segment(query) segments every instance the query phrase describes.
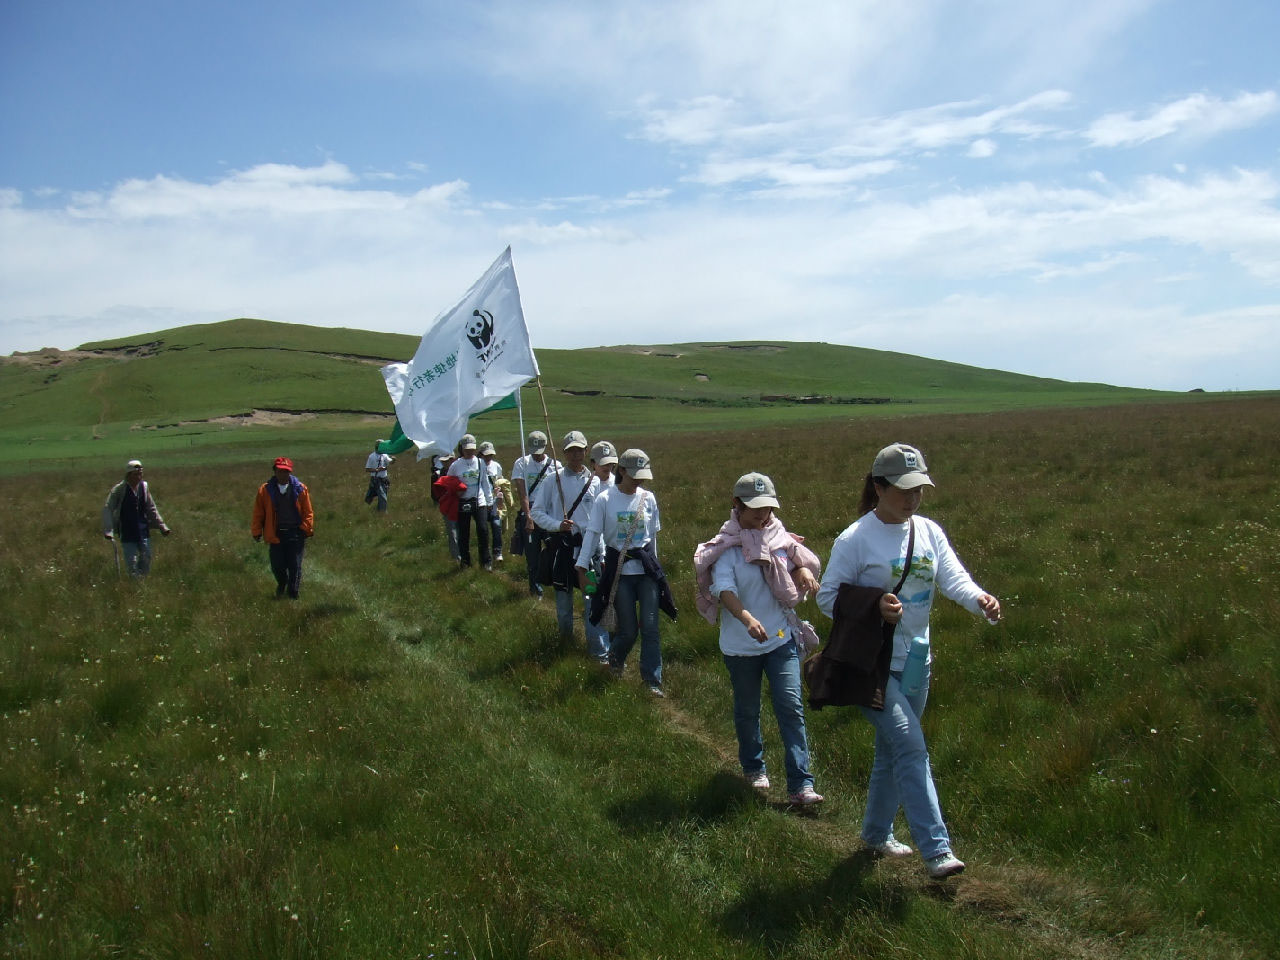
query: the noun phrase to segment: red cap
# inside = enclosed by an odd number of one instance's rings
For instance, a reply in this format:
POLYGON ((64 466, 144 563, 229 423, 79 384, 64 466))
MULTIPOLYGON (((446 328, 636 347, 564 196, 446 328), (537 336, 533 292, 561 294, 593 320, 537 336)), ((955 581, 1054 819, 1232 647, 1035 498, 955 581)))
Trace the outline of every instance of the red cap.
POLYGON ((277 469, 284 469, 290 472, 293 472, 293 464, 292 460, 286 457, 278 457, 274 462, 274 467, 277 469))

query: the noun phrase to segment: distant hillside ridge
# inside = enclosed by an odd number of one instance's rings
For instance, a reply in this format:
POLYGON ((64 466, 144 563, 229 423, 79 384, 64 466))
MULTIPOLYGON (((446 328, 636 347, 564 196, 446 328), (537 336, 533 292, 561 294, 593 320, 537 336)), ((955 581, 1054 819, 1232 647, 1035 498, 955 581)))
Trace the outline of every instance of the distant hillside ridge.
MULTIPOLYGON (((42 350, 0 358, 0 451, 20 448, 25 459, 46 455, 42 445, 57 440, 63 457, 85 440, 98 442, 91 450, 138 448, 138 435, 186 432, 188 446, 214 442, 199 430, 217 432, 243 426, 266 430, 294 427, 305 416, 315 429, 363 434, 387 429, 395 416, 379 368, 387 362, 410 360, 419 343, 418 336, 240 318, 87 343, 72 351, 42 350)), ((568 350, 535 348, 553 430, 570 419, 579 430, 599 425, 632 431, 736 428, 761 423, 924 412, 940 413, 1070 405, 1103 405, 1182 395, 1096 384, 1066 382, 871 349, 822 343, 756 341, 731 343, 629 344, 568 350)), ((539 391, 532 384, 523 390, 524 415, 535 422, 542 419, 539 391)))

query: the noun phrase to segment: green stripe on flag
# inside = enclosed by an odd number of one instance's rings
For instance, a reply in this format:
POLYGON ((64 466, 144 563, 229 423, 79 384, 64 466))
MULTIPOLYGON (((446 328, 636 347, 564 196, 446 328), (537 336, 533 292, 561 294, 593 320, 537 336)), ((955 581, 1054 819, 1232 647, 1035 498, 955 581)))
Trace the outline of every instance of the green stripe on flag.
POLYGON ((518 405, 516 392, 512 392, 492 405, 479 412, 481 414, 496 411, 510 409, 516 409, 518 405))
POLYGON ((413 441, 406 437, 397 418, 390 438, 377 445, 377 453, 395 455, 415 447, 413 441))

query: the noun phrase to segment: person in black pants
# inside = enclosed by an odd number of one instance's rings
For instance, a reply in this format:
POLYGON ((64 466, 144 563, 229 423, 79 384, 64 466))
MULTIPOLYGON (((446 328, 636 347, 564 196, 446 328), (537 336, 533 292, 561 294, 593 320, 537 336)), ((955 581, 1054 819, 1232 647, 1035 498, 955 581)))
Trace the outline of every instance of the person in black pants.
POLYGON ((473 521, 479 544, 480 561, 485 570, 492 570, 489 511, 494 499, 486 464, 477 454, 477 444, 474 435, 465 434, 459 444, 460 456, 449 466, 448 474, 459 478, 466 486, 459 499, 458 533, 459 563, 464 568, 471 566, 470 542, 473 521))

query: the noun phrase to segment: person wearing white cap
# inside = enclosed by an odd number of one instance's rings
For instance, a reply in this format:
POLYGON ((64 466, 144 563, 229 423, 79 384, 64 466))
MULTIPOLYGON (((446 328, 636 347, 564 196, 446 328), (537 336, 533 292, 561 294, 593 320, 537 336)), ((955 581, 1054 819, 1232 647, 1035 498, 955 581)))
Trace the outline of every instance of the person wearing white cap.
POLYGON ((875 751, 861 833, 864 843, 879 854, 892 857, 910 856, 912 848, 894 838, 892 826, 900 804, 929 876, 939 880, 961 872, 965 866, 953 853, 939 803, 920 722, 929 690, 927 666, 917 693, 904 692, 901 680, 912 638, 930 639, 929 614, 936 592, 994 623, 1000 619, 1000 602, 974 582, 951 546, 940 525, 918 514, 925 486, 933 486, 922 452, 908 444, 896 443, 881 449, 864 481, 858 519, 837 537, 817 598, 822 613, 832 617, 841 586, 847 584, 889 591, 879 597, 879 613, 885 623, 894 625, 892 654, 881 710, 858 707, 875 729, 875 751))
POLYGON ((142 478, 144 465, 136 459, 127 462, 125 478, 111 489, 102 510, 102 526, 104 539, 120 543, 127 571, 136 579, 149 574, 152 558, 149 536, 150 529, 159 529, 165 537, 172 532, 162 519, 147 483, 142 478))
POLYGON ((389 479, 388 468, 395 458, 388 454, 379 452, 379 446, 386 441, 379 439, 374 442, 373 449, 367 459, 365 468, 369 478, 369 484, 365 497, 366 505, 371 504, 375 497, 378 502, 377 509, 379 513, 387 511, 390 480, 389 479))
POLYGON ((458 540, 459 564, 466 569, 471 566, 471 533, 473 521, 478 541, 480 561, 485 570, 492 570, 492 559, 490 549, 489 509, 492 504, 492 488, 490 484, 488 470, 484 462, 477 454, 477 442, 473 435, 465 433, 458 444, 459 456, 449 466, 448 475, 456 477, 467 486, 458 498, 458 540))
POLYGON ((493 493, 493 502, 490 508, 490 529, 494 563, 504 562, 503 543, 503 522, 510 500, 510 484, 503 476, 503 469, 496 456, 496 449, 490 441, 482 441, 479 446, 479 454, 485 463, 493 493))
POLYGON ((802 651, 819 642, 811 626, 797 617, 793 609, 808 594, 817 592, 821 561, 773 515, 779 504, 772 479, 754 471, 743 476, 734 484, 732 513, 715 538, 697 547, 694 559, 700 594, 704 591, 713 608, 698 610, 714 622, 717 605, 721 607, 719 644, 731 683, 739 761, 748 784, 763 794, 769 790, 761 725, 761 687, 766 676, 782 745, 789 802, 800 807, 821 803, 824 798, 816 792, 810 767, 801 678, 802 651))
MULTIPOLYGON (((573 430, 564 436, 561 447, 565 465, 540 485, 532 501, 532 518, 543 533, 542 569, 551 569, 551 584, 554 588, 558 628, 562 637, 569 640, 573 635, 573 591, 580 587, 574 566, 599 483, 595 476, 585 465, 587 442, 583 433, 573 430)), ((584 591, 582 619, 589 655, 602 662, 607 654, 607 634, 587 618, 587 596, 584 591)))
MULTIPOLYGON (((587 569, 602 540, 606 549, 605 572, 597 588, 590 616, 598 624, 612 592, 616 623, 608 653, 608 665, 615 675, 622 675, 627 657, 639 634, 641 642, 640 669, 642 680, 655 696, 664 696, 658 614, 667 586, 657 559, 657 535, 661 527, 657 498, 642 485, 652 479, 651 462, 642 449, 628 449, 619 457, 617 485, 604 489, 595 499, 576 563, 579 582, 585 591, 587 569)), ((661 607, 674 617, 673 608, 661 607)))
POLYGON ((538 560, 541 552, 542 534, 531 518, 531 499, 538 487, 552 471, 561 465, 547 455, 548 436, 540 430, 533 430, 528 434, 526 442, 529 452, 518 459, 512 467, 511 481, 520 506, 513 525, 512 554, 521 554, 525 557, 529 591, 532 596, 541 598, 542 586, 537 581, 538 560))

